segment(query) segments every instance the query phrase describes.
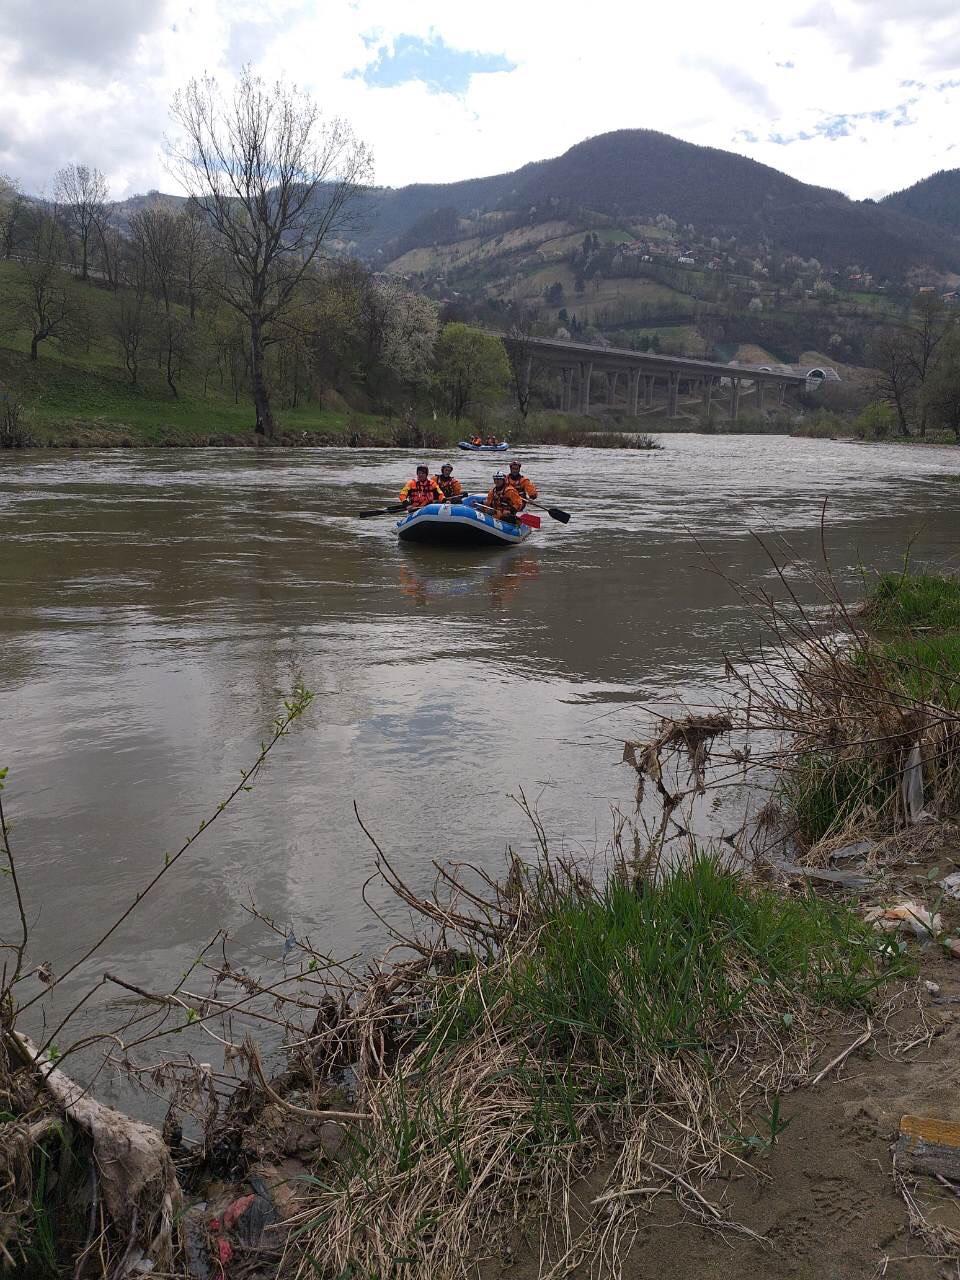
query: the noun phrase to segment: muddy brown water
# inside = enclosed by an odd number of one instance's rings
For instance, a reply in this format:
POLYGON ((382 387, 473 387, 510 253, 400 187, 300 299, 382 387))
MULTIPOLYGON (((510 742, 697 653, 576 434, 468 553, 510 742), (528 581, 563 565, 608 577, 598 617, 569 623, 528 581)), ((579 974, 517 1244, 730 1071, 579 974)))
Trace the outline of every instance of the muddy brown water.
MULTIPOLYGON (((249 901, 338 954, 376 951, 384 928, 362 901, 374 854, 356 822, 353 803, 415 889, 429 887, 434 859, 464 859, 496 872, 507 847, 530 848, 530 827, 511 795, 534 799, 554 847, 591 853, 607 844, 613 808, 631 809, 633 777, 619 764, 622 738, 636 734, 647 706, 708 695, 722 674, 723 650, 757 644, 761 628, 704 558, 743 580, 772 579, 771 566, 750 530, 789 539, 797 555, 816 556, 823 499, 832 563, 849 596, 860 594, 859 571, 897 567, 912 536, 915 561, 960 568, 960 450, 857 445, 783 438, 670 435, 657 453, 531 448, 519 454, 547 500, 575 513, 566 527, 544 516, 543 531, 519 549, 472 551, 398 546, 391 517, 361 522, 352 513, 390 500, 417 461, 409 451, 111 451, 0 456, 0 764, 11 767, 5 794, 29 904, 34 955, 61 971, 235 784, 240 767, 251 760, 285 693, 299 677, 318 695, 307 717, 277 749, 253 791, 223 815, 82 976, 113 970, 154 987, 169 984, 218 926, 231 931, 238 960, 262 972, 280 965, 279 944, 244 908, 249 901)), ((491 465, 463 455, 453 460, 465 484, 487 487, 491 465)), ((8 933, 10 894, 0 884, 0 931, 8 933)))

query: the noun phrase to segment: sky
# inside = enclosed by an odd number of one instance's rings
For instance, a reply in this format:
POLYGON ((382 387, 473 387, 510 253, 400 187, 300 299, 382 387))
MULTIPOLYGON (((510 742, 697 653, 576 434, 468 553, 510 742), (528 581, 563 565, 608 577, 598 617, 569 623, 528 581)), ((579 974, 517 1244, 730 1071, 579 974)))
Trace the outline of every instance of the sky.
POLYGON ((582 139, 617 128, 649 128, 751 157, 808 182, 874 198, 960 163, 956 124, 960 93, 960 5, 951 0, 727 0, 690 0, 681 6, 608 0, 601 7, 556 0, 107 0, 0 0, 0 168, 34 194, 50 193, 57 168, 75 161, 103 170, 116 199, 155 188, 176 192, 177 183, 164 161, 164 143, 172 134, 169 100, 191 77, 210 73, 228 88, 244 63, 271 80, 281 76, 310 92, 327 116, 343 116, 373 151, 376 183, 442 182, 508 171, 529 161, 557 155, 582 139))

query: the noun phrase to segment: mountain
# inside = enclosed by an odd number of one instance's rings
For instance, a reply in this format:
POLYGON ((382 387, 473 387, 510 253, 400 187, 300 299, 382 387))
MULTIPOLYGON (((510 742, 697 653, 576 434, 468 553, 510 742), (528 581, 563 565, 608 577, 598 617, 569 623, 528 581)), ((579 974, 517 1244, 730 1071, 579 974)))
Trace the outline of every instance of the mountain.
POLYGON ((456 183, 373 189, 365 199, 366 230, 356 239, 357 252, 368 258, 394 257, 417 244, 428 245, 439 240, 430 216, 442 212, 448 225, 452 214, 476 218, 477 214, 561 217, 586 210, 622 219, 649 220, 662 213, 700 232, 817 259, 836 268, 855 264, 877 275, 901 279, 914 267, 960 270, 960 239, 892 200, 855 202, 838 192, 807 184, 740 155, 693 144, 649 130, 622 130, 587 139, 556 158, 527 165, 511 173, 456 183))
POLYGON ((936 225, 955 233, 960 232, 960 169, 939 171, 908 188, 885 197, 879 204, 882 208, 936 225))

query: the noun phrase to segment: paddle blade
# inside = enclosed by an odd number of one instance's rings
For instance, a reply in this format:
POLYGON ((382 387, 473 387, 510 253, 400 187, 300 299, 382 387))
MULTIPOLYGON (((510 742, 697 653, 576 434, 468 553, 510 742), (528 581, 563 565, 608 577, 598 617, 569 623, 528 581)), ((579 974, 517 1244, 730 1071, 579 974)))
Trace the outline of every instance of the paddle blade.
POLYGON ((407 509, 405 504, 396 504, 382 508, 364 511, 357 513, 358 518, 369 518, 388 514, 392 514, 402 512, 407 509))
POLYGON ((554 507, 549 507, 547 510, 552 519, 565 524, 571 520, 571 514, 561 509, 554 507))
POLYGON ((519 519, 519 523, 533 529, 540 529, 541 525, 541 521, 540 517, 526 512, 520 515, 519 519))

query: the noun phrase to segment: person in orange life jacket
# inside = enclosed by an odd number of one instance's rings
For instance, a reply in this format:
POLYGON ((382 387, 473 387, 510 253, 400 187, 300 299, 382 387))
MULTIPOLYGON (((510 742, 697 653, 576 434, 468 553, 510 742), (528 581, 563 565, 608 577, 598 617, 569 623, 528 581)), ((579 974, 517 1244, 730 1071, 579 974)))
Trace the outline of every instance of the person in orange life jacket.
POLYGON ((517 523, 517 513, 522 510, 523 500, 514 488, 507 484, 505 475, 498 471, 494 476, 494 485, 489 491, 486 498, 486 505, 491 511, 494 517, 510 523, 517 523))
POLYGON ((459 481, 454 477, 452 464, 448 463, 442 465, 439 474, 433 477, 434 481, 441 490, 447 501, 453 501, 462 496, 463 490, 459 481))
POLYGON ((429 477, 429 468, 424 465, 419 465, 416 469, 416 477, 405 484, 399 495, 399 501, 412 509, 417 509, 430 503, 444 501, 444 494, 435 481, 429 477))
POLYGON ((527 477, 521 475, 521 463, 515 459, 508 464, 510 469, 507 478, 507 485, 516 490, 525 504, 525 500, 536 500, 538 496, 538 490, 535 484, 527 477))
POLYGON ((494 446, 499 443, 497 437, 493 435, 488 435, 486 438, 484 443, 489 446, 494 446))
POLYGON ((483 441, 481 435, 475 433, 470 439, 470 443, 474 446, 478 446, 482 445, 483 441))

